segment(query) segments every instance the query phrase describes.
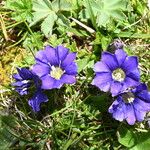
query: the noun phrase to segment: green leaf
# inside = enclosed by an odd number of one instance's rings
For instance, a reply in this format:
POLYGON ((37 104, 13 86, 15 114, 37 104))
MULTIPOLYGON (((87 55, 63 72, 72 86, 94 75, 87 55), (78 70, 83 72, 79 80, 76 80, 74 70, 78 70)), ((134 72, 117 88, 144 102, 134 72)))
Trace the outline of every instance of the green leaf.
POLYGON ((116 19, 117 21, 120 20, 125 20, 125 15, 123 14, 123 10, 127 10, 126 9, 125 1, 119 0, 115 0, 111 1, 107 0, 100 1, 102 0, 98 0, 100 5, 99 4, 99 9, 96 10, 100 13, 99 14, 97 17, 97 22, 99 26, 106 26, 106 24, 110 22, 109 21, 112 17, 112 19, 116 19))
POLYGON ((3 150, 9 150, 11 145, 12 145, 12 144, 16 139, 11 133, 10 131, 11 129, 16 127, 17 124, 15 118, 11 116, 0 116, 0 149, 3 150))
POLYGON ((94 16, 94 12, 91 6, 90 0, 85 0, 86 7, 91 20, 94 27, 96 28, 96 20, 94 16))
POLYGON ((130 148, 130 150, 149 150, 150 148, 150 132, 146 132, 148 133, 141 133, 135 134, 136 139, 136 143, 134 147, 130 148))
POLYGON ((31 14, 32 10, 32 1, 30 0, 16 0, 18 1, 14 0, 7 0, 5 4, 5 6, 8 10, 9 9, 14 11, 11 13, 13 19, 15 19, 17 21, 21 21, 25 20, 30 21, 32 18, 32 12, 31 14))
POLYGON ((126 32, 121 32, 116 34, 118 35, 116 36, 120 37, 133 38, 138 38, 145 39, 149 39, 150 38, 150 34, 140 33, 126 32))
POLYGON ((45 3, 45 1, 41 0, 43 1, 39 0, 33 0, 33 12, 34 10, 33 14, 33 18, 31 23, 30 21, 30 26, 32 26, 36 24, 38 22, 44 19, 50 14, 52 13, 52 10, 49 5, 51 5, 50 1, 49 4, 45 3))
POLYGON ((88 56, 87 56, 81 59, 77 60, 78 68, 78 73, 82 71, 84 69, 89 68, 93 68, 94 64, 94 60, 89 60, 91 59, 91 55, 90 55, 88 56))
POLYGON ((44 21, 41 24, 41 30, 44 34, 47 37, 52 34, 53 24, 54 26, 54 24, 57 19, 57 15, 56 14, 52 9, 52 5, 50 1, 46 0, 33 0, 33 11, 34 11, 33 15, 33 19, 31 23, 30 22, 30 26, 32 26, 36 24, 37 22, 44 21))
POLYGON ((55 12, 63 10, 64 11, 70 11, 72 8, 72 2, 71 4, 70 0, 54 0, 52 3, 52 7, 55 12))
POLYGON ((85 16, 89 16, 87 15, 86 14, 87 13, 88 13, 90 17, 92 22, 93 22, 94 18, 96 18, 96 22, 98 26, 102 26, 106 27, 107 24, 111 22, 112 18, 113 20, 122 21, 126 19, 126 18, 123 12, 127 10, 127 6, 126 1, 118 0, 108 1, 110 0, 99 0, 93 1, 91 0, 90 3, 92 10, 93 11, 91 11, 90 7, 87 4, 86 7, 86 12, 85 15, 85 16), (94 12, 92 14, 91 16, 91 13, 92 12, 94 12), (95 16, 93 17, 92 17, 93 14, 95 16))
POLYGON ((130 150, 149 150, 150 146, 150 132, 138 132, 134 129, 132 128, 128 128, 130 127, 124 125, 120 127, 118 131, 118 139, 119 143, 120 143, 125 146, 130 150))
POLYGON ((48 37, 52 34, 53 27, 58 17, 59 24, 63 25, 62 24, 66 26, 67 25, 68 27, 68 23, 69 19, 64 16, 63 17, 62 11, 70 11, 72 8, 72 6, 70 2, 66 0, 56 0, 52 2, 48 0, 33 0, 33 18, 31 23, 30 21, 30 26, 32 26, 39 22, 43 22, 41 24, 41 30, 47 38, 48 37), (67 21, 65 21, 66 19, 67 21), (66 22, 66 24, 64 23, 66 22))
POLYGON ((48 15, 44 20, 41 25, 41 31, 46 35, 44 36, 49 37, 52 33, 53 26, 56 20, 57 20, 57 16, 54 12, 50 12, 52 13, 48 15))
POLYGON ((130 129, 130 130, 126 128, 128 127, 122 126, 121 126, 118 131, 117 136, 118 134, 118 139, 119 143, 120 143, 125 146, 129 148, 130 147, 131 147, 135 144, 135 140, 133 131, 130 129))

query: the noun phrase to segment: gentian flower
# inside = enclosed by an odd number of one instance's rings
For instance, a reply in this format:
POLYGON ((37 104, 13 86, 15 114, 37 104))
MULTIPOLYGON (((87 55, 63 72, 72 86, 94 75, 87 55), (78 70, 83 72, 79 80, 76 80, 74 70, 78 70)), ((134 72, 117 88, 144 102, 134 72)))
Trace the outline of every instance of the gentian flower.
POLYGON ((139 84, 140 74, 138 68, 138 61, 136 56, 127 56, 123 49, 117 49, 115 52, 115 54, 112 54, 108 52, 103 52, 102 54, 101 61, 97 62, 94 67, 94 72, 95 70, 96 75, 92 82, 92 84, 96 86, 103 91, 106 92, 110 91, 112 94, 112 96, 116 96, 117 95, 122 91, 126 90, 129 87, 136 86, 139 84))
POLYGON ((18 74, 14 74, 13 77, 16 81, 16 82, 11 85, 15 86, 15 90, 21 95, 27 95, 29 92, 29 88, 34 87, 36 89, 34 94, 32 98, 28 101, 28 104, 32 107, 33 111, 38 112, 36 111, 40 111, 40 104, 43 102, 47 102, 48 100, 47 96, 46 95, 42 93, 41 85, 40 84, 40 80, 37 75, 34 74, 29 70, 25 68, 17 68, 18 74))
POLYGON ((148 111, 150 111, 150 92, 148 92, 148 89, 146 85, 142 83, 141 84, 134 88, 127 90, 120 94, 112 104, 109 109, 109 113, 111 113, 113 117, 114 118, 119 121, 127 120, 128 124, 132 125, 136 122, 134 121, 139 121, 139 122, 143 121, 145 116, 148 111))
POLYGON ((54 48, 50 46, 46 46, 44 50, 40 50, 36 55, 36 63, 33 67, 32 70, 35 74, 39 76, 42 82, 42 89, 46 89, 61 88, 64 83, 71 84, 75 83, 76 81, 75 75, 77 74, 77 65, 74 61, 76 57, 76 53, 69 53, 69 50, 66 48, 62 46, 58 46, 55 48, 54 48))

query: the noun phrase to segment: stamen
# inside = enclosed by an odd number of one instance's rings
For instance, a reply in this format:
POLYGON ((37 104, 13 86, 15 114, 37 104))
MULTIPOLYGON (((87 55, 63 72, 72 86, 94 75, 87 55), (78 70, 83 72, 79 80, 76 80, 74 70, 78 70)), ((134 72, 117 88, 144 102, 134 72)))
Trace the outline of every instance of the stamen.
POLYGON ((122 95, 122 96, 125 103, 132 103, 134 101, 135 97, 133 93, 129 92, 125 93, 122 95))
POLYGON ((58 80, 60 79, 64 72, 60 67, 58 67, 52 66, 51 69, 52 69, 50 73, 50 76, 58 80))
POLYGON ((121 82, 124 81, 125 77, 125 72, 120 68, 118 68, 112 72, 112 78, 117 81, 121 82))

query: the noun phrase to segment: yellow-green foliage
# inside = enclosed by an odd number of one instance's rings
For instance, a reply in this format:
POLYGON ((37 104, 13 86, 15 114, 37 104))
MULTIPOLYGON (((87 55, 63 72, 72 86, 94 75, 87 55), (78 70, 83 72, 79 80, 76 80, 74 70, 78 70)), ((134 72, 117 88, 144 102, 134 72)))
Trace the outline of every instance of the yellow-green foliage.
POLYGON ((3 53, 0 58, 0 84, 3 85, 8 85, 10 82, 11 76, 14 72, 14 70, 17 70, 13 68, 17 66, 15 64, 18 62, 22 61, 24 54, 25 56, 26 51, 23 49, 18 47, 14 47, 16 48, 8 49, 4 52, 3 53))

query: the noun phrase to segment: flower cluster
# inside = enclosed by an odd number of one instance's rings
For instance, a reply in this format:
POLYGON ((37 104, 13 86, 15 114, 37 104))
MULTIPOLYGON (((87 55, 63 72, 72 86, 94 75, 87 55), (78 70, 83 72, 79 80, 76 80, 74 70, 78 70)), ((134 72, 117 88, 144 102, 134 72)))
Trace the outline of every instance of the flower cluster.
POLYGON ((138 60, 136 56, 128 56, 125 52, 120 46, 116 46, 116 50, 114 54, 107 52, 103 52, 101 57, 101 61, 99 61, 95 64, 94 69, 95 73, 95 77, 92 82, 92 84, 96 86, 101 90, 105 92, 110 92, 114 98, 114 95, 116 99, 112 104, 109 109, 109 111, 115 119, 121 121, 125 120, 129 123, 128 124, 132 125, 137 121, 143 121, 146 113, 150 110, 150 93, 149 93, 146 85, 142 83, 140 83, 140 73, 138 67, 138 60))
MULTIPOLYGON (((115 53, 103 52, 101 57, 101 61, 98 61, 94 66, 95 77, 91 83, 96 86, 101 90, 105 92, 110 92, 115 99, 108 111, 112 114, 113 118, 120 121, 127 120, 128 124, 133 125, 137 121, 143 121, 146 114, 150 109, 150 94, 147 87, 144 83, 140 83, 140 73, 138 67, 138 58, 135 56, 128 56, 123 49, 123 45, 116 41, 114 45, 110 51, 115 53)), ((47 96, 44 94, 44 90, 55 89, 55 88, 59 89, 65 84, 72 84, 76 82, 77 69, 77 65, 74 61, 76 58, 76 53, 70 53, 68 49, 62 46, 58 46, 54 48, 50 46, 46 46, 44 50, 38 51, 35 57, 35 63, 30 70, 26 68, 18 68, 18 74, 14 74, 13 77, 16 81, 13 85, 15 89, 20 95, 24 95, 28 94, 30 88, 34 88, 35 92, 33 96, 29 99, 28 103, 32 108, 35 112, 40 110, 40 104, 43 102, 47 102, 48 100, 47 96)))
POLYGON ((76 53, 69 53, 68 49, 62 46, 58 46, 54 48, 50 46, 46 46, 44 50, 40 50, 36 55, 35 58, 36 64, 32 66, 34 67, 30 70, 26 68, 18 68, 18 74, 14 74, 13 77, 16 81, 16 82, 12 84, 15 88, 15 89, 20 95, 24 95, 28 94, 29 88, 36 88, 35 93, 32 98, 28 101, 29 104, 35 112, 39 111, 40 109, 40 104, 43 102, 47 102, 48 100, 47 95, 43 94, 43 90, 45 89, 49 89, 60 88, 66 83, 68 84, 72 84, 76 82, 76 78, 75 77, 77 73, 77 65, 74 61, 76 57, 76 53))

